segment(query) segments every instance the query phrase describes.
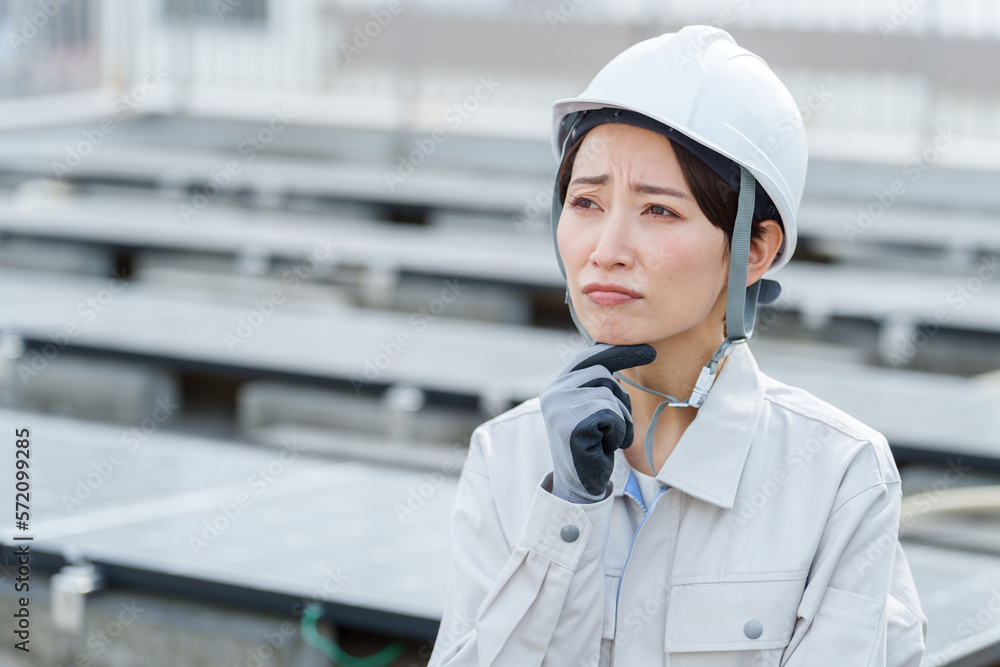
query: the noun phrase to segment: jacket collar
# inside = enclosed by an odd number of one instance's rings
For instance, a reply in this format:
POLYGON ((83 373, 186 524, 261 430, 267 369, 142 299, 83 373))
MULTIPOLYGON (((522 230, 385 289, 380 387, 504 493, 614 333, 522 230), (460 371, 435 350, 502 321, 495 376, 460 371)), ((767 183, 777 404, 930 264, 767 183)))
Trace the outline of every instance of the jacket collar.
MULTIPOLYGON (((723 508, 733 508, 737 489, 760 415, 763 402, 763 381, 754 357, 746 344, 739 344, 733 347, 696 417, 686 430, 656 476, 658 480, 687 494, 723 508)), ((615 466, 612 473, 613 495, 622 496, 632 467, 620 448, 615 453, 615 466)), ((636 443, 641 447, 643 434, 636 432, 636 443)))

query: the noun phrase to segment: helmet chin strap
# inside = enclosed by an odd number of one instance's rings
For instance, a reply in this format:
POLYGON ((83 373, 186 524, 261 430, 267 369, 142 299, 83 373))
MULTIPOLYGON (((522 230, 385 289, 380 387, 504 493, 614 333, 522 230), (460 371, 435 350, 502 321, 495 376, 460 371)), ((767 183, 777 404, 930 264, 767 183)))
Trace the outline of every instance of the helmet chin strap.
MULTIPOLYGON (((657 405, 644 437, 644 453, 651 470, 658 472, 653 464, 653 437, 660 416, 664 407, 700 407, 704 402, 715 379, 719 364, 731 351, 733 345, 744 343, 752 334, 755 321, 758 298, 762 281, 745 288, 748 270, 751 225, 754 207, 756 181, 747 168, 740 164, 741 178, 737 215, 731 242, 726 317, 727 337, 719 346, 708 363, 702 369, 690 397, 682 402, 677 398, 637 384, 618 372, 614 373, 615 377, 635 387, 667 399, 657 405)), ((584 339, 590 346, 596 342, 586 331, 575 312, 567 289, 565 301, 569 306, 571 317, 584 339)), ((553 220, 557 220, 562 207, 556 182, 554 187, 553 204, 553 220)), ((556 256, 565 277, 565 272, 557 246, 556 256)))

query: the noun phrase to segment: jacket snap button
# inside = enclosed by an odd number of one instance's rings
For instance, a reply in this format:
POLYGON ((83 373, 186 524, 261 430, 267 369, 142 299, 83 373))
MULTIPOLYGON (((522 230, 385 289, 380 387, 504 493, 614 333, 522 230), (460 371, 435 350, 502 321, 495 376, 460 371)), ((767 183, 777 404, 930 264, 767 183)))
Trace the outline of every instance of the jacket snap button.
POLYGON ((561 533, 561 538, 566 542, 573 542, 578 539, 580 532, 577 526, 570 524, 562 526, 561 533))
POLYGON ((755 620, 751 620, 745 624, 743 630, 747 638, 754 639, 758 638, 762 633, 762 627, 761 623, 755 620))

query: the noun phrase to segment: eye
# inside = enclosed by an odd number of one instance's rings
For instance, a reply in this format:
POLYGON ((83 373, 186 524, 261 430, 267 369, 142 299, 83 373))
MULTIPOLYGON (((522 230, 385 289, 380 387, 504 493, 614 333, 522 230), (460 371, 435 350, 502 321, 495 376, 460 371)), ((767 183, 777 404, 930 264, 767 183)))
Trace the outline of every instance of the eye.
POLYGON ((675 213, 666 207, 654 204, 650 206, 649 211, 654 215, 664 217, 678 217, 675 213))
POLYGON ((582 206, 581 203, 585 202, 591 204, 595 203, 581 196, 578 196, 573 198, 570 202, 570 206, 579 208, 583 208, 588 209, 592 207, 586 206, 582 206))

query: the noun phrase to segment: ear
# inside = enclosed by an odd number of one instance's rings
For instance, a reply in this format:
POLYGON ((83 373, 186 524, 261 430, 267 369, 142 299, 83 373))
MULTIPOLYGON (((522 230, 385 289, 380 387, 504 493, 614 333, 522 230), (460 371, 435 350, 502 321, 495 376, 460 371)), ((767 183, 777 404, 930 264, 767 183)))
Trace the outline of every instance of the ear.
POLYGON ((777 220, 770 219, 760 222, 762 238, 751 240, 747 278, 747 286, 751 285, 759 280, 770 267, 781 245, 783 237, 783 231, 777 220))

